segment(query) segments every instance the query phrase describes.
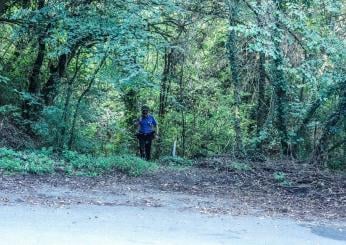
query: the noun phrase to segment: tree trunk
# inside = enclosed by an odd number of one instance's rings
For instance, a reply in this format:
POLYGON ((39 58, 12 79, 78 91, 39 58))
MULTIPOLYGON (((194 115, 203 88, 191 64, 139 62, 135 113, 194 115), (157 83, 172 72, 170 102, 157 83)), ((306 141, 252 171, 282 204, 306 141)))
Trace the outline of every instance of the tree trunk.
POLYGON ((185 141, 186 143, 186 128, 185 109, 185 98, 184 89, 185 91, 184 84, 184 69, 185 57, 183 57, 180 72, 180 79, 179 84, 180 88, 179 95, 179 100, 181 115, 181 136, 182 148, 181 146, 182 151, 181 154, 183 158, 185 156, 186 148, 185 141))
MULTIPOLYGON (((297 155, 301 149, 300 144, 298 143, 300 139, 304 139, 306 135, 306 128, 310 121, 313 119, 316 112, 323 104, 324 101, 332 95, 336 88, 332 88, 327 91, 323 97, 320 97, 316 99, 314 103, 310 106, 301 123, 297 130, 296 129, 295 135, 293 151, 294 155, 297 155)), ((313 145, 315 144, 314 142, 313 145)))
POLYGON ((80 55, 79 51, 76 58, 75 69, 73 77, 68 81, 68 85, 66 91, 66 95, 64 105, 62 120, 62 127, 60 131, 60 134, 58 138, 58 146, 60 150, 64 149, 65 145, 65 141, 67 128, 69 113, 70 103, 72 95, 72 87, 75 80, 76 79, 82 65, 81 63, 79 66, 79 53, 80 55))
MULTIPOLYGON (((28 79, 28 92, 31 98, 26 98, 23 103, 23 117, 30 120, 35 121, 38 119, 41 108, 41 101, 39 97, 40 91, 40 80, 39 82, 40 71, 43 64, 45 53, 45 39, 51 26, 50 22, 43 32, 39 34, 38 39, 38 50, 37 55, 28 79)), ((38 11, 44 7, 44 0, 38 0, 38 11)))
POLYGON ((50 75, 47 81, 42 90, 42 95, 45 106, 49 106, 53 104, 54 100, 57 95, 57 86, 60 81, 62 78, 65 72, 68 58, 67 54, 63 54, 59 56, 58 64, 55 67, 52 63, 50 66, 50 75))
POLYGON ((107 53, 106 53, 101 61, 99 65, 95 71, 87 87, 78 99, 73 117, 72 125, 70 133, 70 137, 68 143, 68 149, 71 151, 75 136, 75 130, 77 119, 79 113, 80 105, 82 100, 89 92, 96 79, 96 77, 100 69, 101 69, 105 62, 107 57, 107 53))
MULTIPOLYGON (((236 35, 235 30, 230 30, 229 34, 228 43, 228 55, 231 73, 232 81, 234 85, 234 93, 233 93, 235 101, 234 104, 234 128, 236 136, 235 143, 235 154, 239 156, 243 156, 244 152, 242 138, 240 111, 241 100, 240 93, 241 89, 240 80, 239 60, 238 55, 237 39, 236 35)), ((229 23, 230 27, 236 26, 236 22, 238 15, 238 10, 239 12, 238 5, 240 1, 236 0, 232 2, 230 0, 228 1, 229 11, 229 23)))
MULTIPOLYGON (((283 66, 283 56, 281 48, 280 33, 278 32, 279 26, 278 13, 275 13, 275 25, 276 27, 274 31, 273 37, 273 41, 275 46, 276 56, 274 59, 273 68, 273 81, 272 81, 276 98, 276 116, 275 125, 278 130, 280 139, 282 153, 285 155, 290 155, 291 153, 288 142, 287 117, 287 98, 286 89, 288 88, 287 83, 284 77, 284 74, 281 67, 283 66)), ((276 12, 282 9, 282 5, 280 1, 275 1, 277 8, 276 12)))
MULTIPOLYGON (((266 102, 265 93, 266 79, 265 66, 266 58, 264 53, 260 51, 259 55, 258 68, 258 96, 257 105, 256 126, 256 130, 257 138, 261 139, 260 138, 260 134, 262 130, 265 123, 267 109, 266 108, 266 102)), ((263 22, 260 16, 255 16, 257 17, 257 21, 260 28, 263 28, 263 22)), ((260 151, 262 151, 262 140, 260 140, 257 144, 256 148, 260 151)), ((257 0, 257 7, 260 8, 261 6, 261 0, 257 0)))
POLYGON ((123 100, 126 112, 126 121, 127 127, 131 132, 134 127, 134 122, 137 118, 138 120, 138 110, 137 106, 138 102, 138 92, 136 89, 132 88, 128 88, 124 91, 123 100))
POLYGON ((321 162, 327 157, 328 153, 328 145, 331 137, 335 135, 337 133, 334 129, 337 124, 341 120, 344 122, 346 119, 346 86, 344 86, 341 93, 339 102, 336 111, 330 115, 327 121, 324 126, 322 135, 320 138, 313 156, 313 159, 318 161, 321 162))
POLYGON ((167 48, 164 55, 164 67, 162 75, 161 83, 160 87, 160 91, 159 112, 159 117, 163 122, 166 112, 167 102, 167 98, 169 91, 170 86, 169 84, 171 81, 172 70, 173 62, 173 54, 174 50, 170 48, 167 48))
POLYGON ((161 127, 160 133, 160 137, 157 142, 156 152, 156 156, 157 158, 161 155, 162 151, 162 146, 164 134, 164 129, 163 125, 165 124, 165 117, 167 110, 168 100, 167 102, 168 95, 170 91, 171 82, 174 71, 174 49, 172 48, 166 48, 164 56, 164 64, 160 88, 159 109, 159 121, 162 126, 161 127))
POLYGON ((284 76, 283 72, 280 68, 283 64, 281 55, 274 60, 273 80, 273 84, 276 97, 276 117, 275 124, 277 129, 278 129, 282 151, 284 155, 290 155, 288 142, 287 119, 286 115, 287 111, 286 81, 284 80, 284 76))

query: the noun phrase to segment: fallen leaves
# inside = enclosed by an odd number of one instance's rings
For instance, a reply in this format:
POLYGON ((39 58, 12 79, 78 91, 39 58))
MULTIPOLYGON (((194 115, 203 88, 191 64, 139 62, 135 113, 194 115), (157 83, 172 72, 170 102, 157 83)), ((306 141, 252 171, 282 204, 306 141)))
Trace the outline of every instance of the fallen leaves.
POLYGON ((208 165, 208 159, 204 160, 203 168, 194 167, 181 170, 162 168, 158 171, 141 177, 128 177, 115 171, 104 176, 93 177, 77 176, 67 176, 60 174, 42 176, 32 175, 20 175, 8 176, 0 173, 0 203, 28 203, 32 205, 43 205, 61 207, 84 204, 88 205, 109 206, 136 206, 156 208, 178 202, 181 210, 194 209, 202 213, 210 215, 225 214, 252 214, 269 216, 274 215, 281 215, 293 217, 299 219, 310 219, 316 217, 330 219, 346 219, 346 176, 314 169, 312 165, 302 165, 292 162, 285 162, 247 163, 247 170, 242 170, 222 168, 218 164, 229 166, 231 160, 224 157, 208 165), (284 172, 289 185, 282 185, 273 178, 274 172, 284 172), (174 200, 174 193, 180 193, 187 196, 179 200, 174 200), (165 201, 157 197, 163 193, 169 198, 165 201), (198 202, 202 198, 206 198, 206 202, 198 202))

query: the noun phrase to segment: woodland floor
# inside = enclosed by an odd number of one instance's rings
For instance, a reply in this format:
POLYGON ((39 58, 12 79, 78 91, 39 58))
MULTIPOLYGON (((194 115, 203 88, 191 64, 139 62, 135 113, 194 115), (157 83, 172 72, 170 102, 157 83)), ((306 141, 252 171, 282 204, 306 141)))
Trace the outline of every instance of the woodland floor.
POLYGON ((260 163, 247 163, 251 168, 247 170, 238 170, 228 167, 229 158, 223 157, 201 159, 195 167, 182 168, 162 167, 158 171, 139 177, 130 177, 118 172, 113 172, 99 177, 69 176, 62 174, 44 175, 9 175, 5 173, 0 173, 0 205, 8 205, 20 203, 37 205, 62 206, 85 204, 104 206, 141 206, 158 207, 170 205, 179 202, 179 208, 196 210, 202 213, 213 215, 223 214, 280 217, 290 217, 298 220, 313 221, 329 220, 346 222, 346 177, 344 173, 338 173, 327 171, 320 171, 312 166, 307 164, 284 161, 260 163), (280 182, 272 176, 278 172, 284 172, 286 183, 280 182), (176 197, 166 194, 176 194, 176 197))

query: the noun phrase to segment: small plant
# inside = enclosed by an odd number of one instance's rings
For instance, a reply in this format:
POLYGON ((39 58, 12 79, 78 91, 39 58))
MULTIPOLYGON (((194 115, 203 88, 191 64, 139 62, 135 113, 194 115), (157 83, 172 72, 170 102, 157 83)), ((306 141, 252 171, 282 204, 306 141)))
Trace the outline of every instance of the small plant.
POLYGON ((231 169, 237 170, 240 171, 247 171, 251 170, 251 166, 247 165, 249 164, 243 163, 236 162, 232 163, 229 165, 231 169))
POLYGON ((96 176, 105 173, 114 169, 125 173, 131 176, 138 176, 146 172, 157 170, 157 165, 152 162, 148 162, 134 156, 129 155, 102 157, 96 157, 89 155, 81 154, 71 151, 64 151, 60 157, 56 156, 54 160, 53 157, 52 150, 48 149, 43 149, 38 151, 28 152, 22 152, 0 147, 0 169, 10 172, 31 173, 38 174, 51 173, 57 170, 61 170, 70 175, 96 176))
POLYGON ((33 152, 28 154, 23 154, 24 159, 27 159, 22 162, 24 168, 24 172, 32 173, 37 174, 52 173, 54 170, 54 161, 47 156, 43 154, 33 152))
POLYGON ((158 168, 156 164, 152 162, 145 161, 142 159, 134 156, 128 155, 125 155, 121 156, 116 156, 112 157, 109 159, 106 158, 108 162, 111 161, 110 166, 121 171, 126 173, 132 176, 137 176, 141 175, 146 172, 154 171, 158 168))
POLYGON ((63 152, 63 157, 66 162, 65 171, 70 174, 74 172, 78 174, 82 174, 90 176, 93 176, 101 174, 113 169, 121 171, 129 175, 134 176, 138 176, 146 172, 155 170, 158 166, 154 163, 145 161, 137 157, 129 155, 116 156, 100 157, 95 157, 88 155, 80 154, 76 152, 68 151, 63 152))
POLYGON ((286 174, 282 172, 275 172, 273 175, 273 176, 275 180, 276 181, 280 183, 284 182, 286 179, 286 174))
POLYGON ((167 156, 163 157, 159 160, 159 162, 160 164, 168 166, 179 166, 184 167, 191 166, 193 165, 193 161, 183 158, 179 157, 167 156))
POLYGON ((275 172, 273 175, 274 178, 276 182, 280 183, 283 186, 289 186, 292 184, 287 180, 286 175, 286 174, 282 172, 275 172))
POLYGON ((48 173, 52 173, 54 169, 53 164, 54 166, 54 161, 44 154, 40 153, 30 152, 32 153, 22 152, 17 152, 10 149, 4 148, 0 148, 0 168, 10 172, 17 172, 30 173, 39 174, 48 173))

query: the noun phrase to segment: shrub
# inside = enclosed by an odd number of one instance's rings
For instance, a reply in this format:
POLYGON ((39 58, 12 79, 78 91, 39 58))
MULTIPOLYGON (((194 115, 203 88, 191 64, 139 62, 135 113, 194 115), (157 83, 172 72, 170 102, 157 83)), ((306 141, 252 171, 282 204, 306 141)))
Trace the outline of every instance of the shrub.
POLYGON ((19 152, 5 148, 0 148, 0 169, 11 172, 32 173, 38 174, 51 173, 57 169, 62 170, 66 173, 71 174, 93 176, 105 173, 114 169, 125 173, 131 176, 138 176, 149 171, 154 171, 158 166, 154 163, 145 161, 137 157, 128 155, 103 157, 96 157, 89 155, 81 154, 71 151, 64 151, 61 156, 54 156, 51 149, 43 149, 39 151, 27 152, 19 152))
POLYGON ((44 154, 40 153, 30 152, 32 153, 22 152, 18 152, 5 148, 0 148, 0 168, 10 172, 18 172, 39 174, 48 173, 52 173, 54 169, 54 161, 44 154))
POLYGON ((104 166, 110 166, 115 168, 130 175, 134 176, 138 176, 144 173, 149 171, 153 171, 157 169, 157 165, 155 163, 144 161, 144 160, 134 156, 126 155, 122 155, 124 156, 117 156, 105 158, 100 158, 100 164, 107 164, 104 166))
POLYGON ((327 164, 328 168, 332 170, 339 171, 345 171, 346 169, 346 162, 343 157, 334 157, 334 158, 328 161, 327 164))
POLYGON ((98 157, 94 157, 89 155, 79 154, 75 152, 65 151, 63 154, 64 159, 67 163, 67 172, 76 171, 80 173, 84 173, 90 175, 95 175, 99 174, 104 173, 112 169, 118 170, 132 176, 138 176, 146 172, 155 170, 158 166, 154 163, 145 161, 137 157, 129 155, 118 156, 98 157))

